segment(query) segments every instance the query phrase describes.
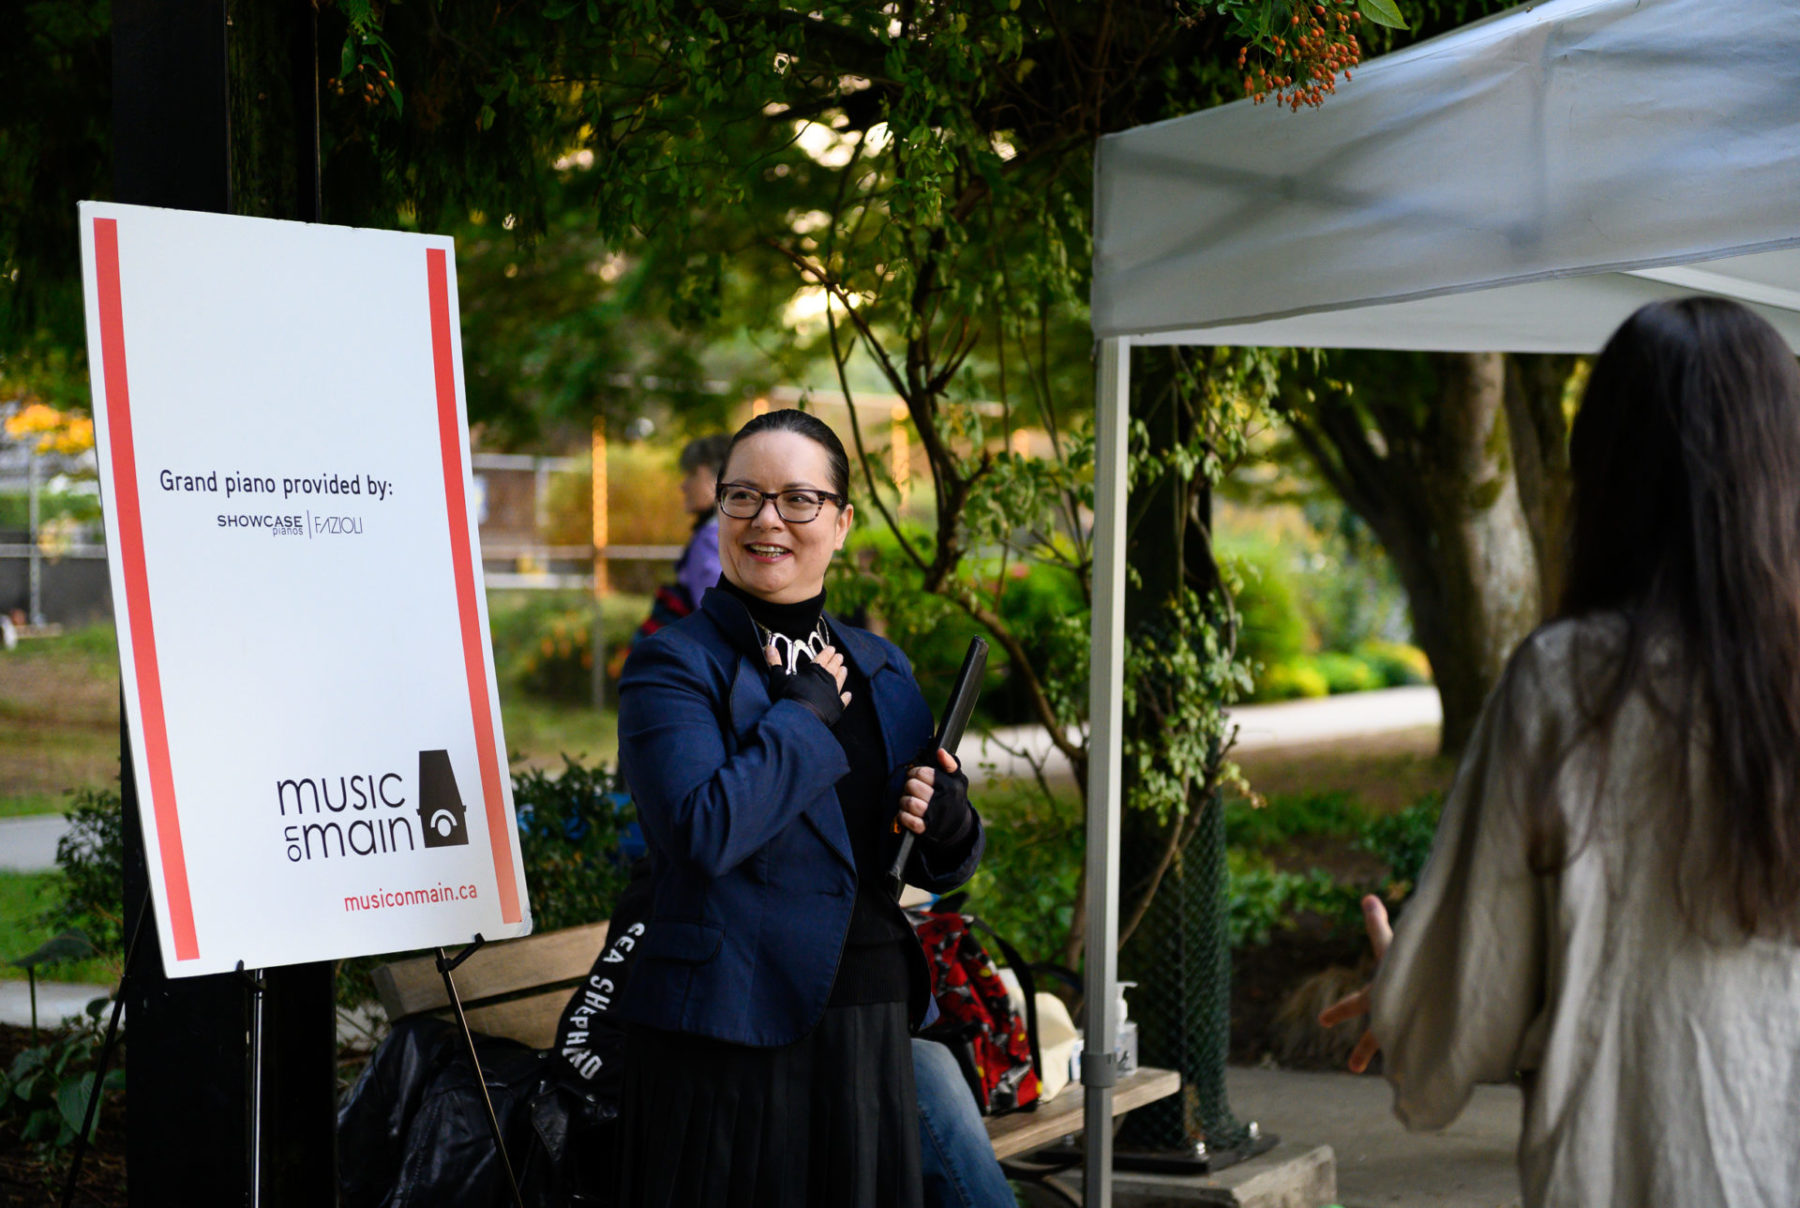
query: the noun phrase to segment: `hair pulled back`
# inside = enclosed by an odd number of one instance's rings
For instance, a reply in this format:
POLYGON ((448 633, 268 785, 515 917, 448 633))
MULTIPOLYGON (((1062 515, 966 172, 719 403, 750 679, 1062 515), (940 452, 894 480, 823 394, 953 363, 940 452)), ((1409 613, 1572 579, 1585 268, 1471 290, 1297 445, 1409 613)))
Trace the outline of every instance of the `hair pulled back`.
POLYGON ((723 480, 735 449, 745 440, 763 433, 780 431, 793 432, 810 439, 824 448, 828 456, 830 489, 848 503, 850 471, 847 453, 841 441, 832 429, 814 416, 797 409, 778 409, 755 416, 733 435, 719 463, 719 477, 723 480))

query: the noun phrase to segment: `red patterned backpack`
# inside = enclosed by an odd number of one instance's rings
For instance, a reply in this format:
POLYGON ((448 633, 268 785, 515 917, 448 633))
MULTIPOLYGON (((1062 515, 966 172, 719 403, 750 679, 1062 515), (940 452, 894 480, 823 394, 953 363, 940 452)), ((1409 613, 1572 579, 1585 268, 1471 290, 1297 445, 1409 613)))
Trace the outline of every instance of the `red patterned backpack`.
POLYGON ((945 1044, 955 1053, 983 1116, 1033 1108, 1042 1095, 1034 987, 1030 970, 1015 949, 976 916, 947 912, 913 912, 912 919, 931 971, 932 991, 941 1016, 922 1036, 945 1044), (974 933, 977 929, 989 936, 1020 980, 1026 1006, 1025 1019, 1015 1010, 992 957, 974 933))

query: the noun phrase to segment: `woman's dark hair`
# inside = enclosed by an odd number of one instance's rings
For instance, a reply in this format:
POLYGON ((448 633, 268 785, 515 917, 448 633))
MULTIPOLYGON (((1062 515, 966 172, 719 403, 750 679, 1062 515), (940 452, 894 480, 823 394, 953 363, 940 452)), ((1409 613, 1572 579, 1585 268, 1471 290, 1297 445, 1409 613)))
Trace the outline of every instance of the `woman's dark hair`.
POLYGON ((725 471, 737 446, 746 439, 766 432, 787 431, 807 437, 823 447, 828 455, 831 489, 847 504, 849 500, 849 462, 844 446, 833 430, 814 416, 796 409, 782 409, 770 411, 754 417, 734 434, 719 464, 719 477, 724 481, 725 471))
POLYGON ((1642 306, 1613 335, 1596 361, 1572 434, 1570 456, 1574 488, 1564 618, 1612 611, 1626 619, 1625 657, 1589 716, 1603 729, 1647 669, 1647 640, 1658 633, 1675 637, 1687 688, 1670 707, 1680 734, 1702 733, 1719 812, 1714 822, 1717 860, 1704 882, 1747 934, 1800 932, 1800 366, 1771 325, 1740 304, 1713 298, 1687 298, 1642 306))

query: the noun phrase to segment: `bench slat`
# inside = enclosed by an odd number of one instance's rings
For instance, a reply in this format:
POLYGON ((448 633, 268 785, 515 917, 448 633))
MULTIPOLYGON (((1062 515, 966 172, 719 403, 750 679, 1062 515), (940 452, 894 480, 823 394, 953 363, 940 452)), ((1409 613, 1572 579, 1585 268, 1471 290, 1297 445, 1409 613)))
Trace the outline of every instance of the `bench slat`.
POLYGON ((554 1044, 556 1029, 562 1010, 569 1003, 571 991, 560 989, 539 995, 507 1001, 466 1011, 468 1022, 473 1031, 515 1039, 535 1049, 548 1049, 554 1044))
MULTIPOLYGON (((483 946, 454 972, 458 992, 465 1004, 584 977, 605 943, 608 923, 602 922, 483 946)), ((391 962, 377 968, 371 976, 389 1019, 448 1007, 448 999, 433 956, 391 962)), ((469 1012, 472 1026, 475 1015, 469 1012)))
MULTIPOLYGON (((1083 1130, 1085 1096, 1080 1082, 1072 1082, 1055 1098, 1042 1105, 1034 1112, 1018 1112, 987 1119, 987 1130, 997 1158, 1005 1159, 1054 1142, 1066 1135, 1083 1130)), ((1115 1117, 1131 1109, 1179 1092, 1181 1083, 1178 1072, 1150 1067, 1140 1067, 1119 1079, 1114 1089, 1112 1108, 1115 1117)))

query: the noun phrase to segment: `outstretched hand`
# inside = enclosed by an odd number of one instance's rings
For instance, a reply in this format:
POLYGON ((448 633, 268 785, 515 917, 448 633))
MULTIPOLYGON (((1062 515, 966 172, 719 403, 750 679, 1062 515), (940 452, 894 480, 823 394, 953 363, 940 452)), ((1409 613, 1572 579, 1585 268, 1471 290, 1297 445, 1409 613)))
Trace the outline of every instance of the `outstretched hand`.
MULTIPOLYGON (((935 789, 936 768, 917 766, 910 770, 909 777, 903 786, 897 822, 916 834, 924 834, 926 827, 925 815, 935 789)), ((946 773, 955 773, 960 765, 951 753, 940 748, 936 753, 938 762, 946 773)))
MULTIPOLYGON (((1385 906, 1379 897, 1372 894, 1364 897, 1361 903, 1366 928, 1377 964, 1384 959, 1392 938, 1392 929, 1385 906)), ((1371 986, 1365 986, 1325 1008, 1318 1017, 1319 1023, 1326 1028, 1368 1014, 1371 1006, 1371 986)), ((1379 1044, 1371 1031, 1365 1029, 1349 1058, 1348 1067, 1354 1072, 1363 1072, 1379 1049, 1379 1044)))

